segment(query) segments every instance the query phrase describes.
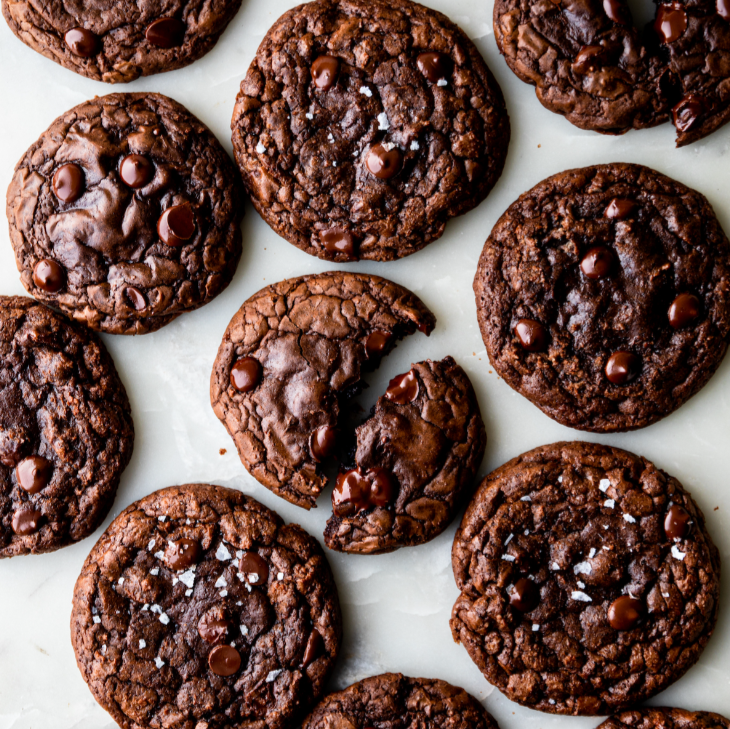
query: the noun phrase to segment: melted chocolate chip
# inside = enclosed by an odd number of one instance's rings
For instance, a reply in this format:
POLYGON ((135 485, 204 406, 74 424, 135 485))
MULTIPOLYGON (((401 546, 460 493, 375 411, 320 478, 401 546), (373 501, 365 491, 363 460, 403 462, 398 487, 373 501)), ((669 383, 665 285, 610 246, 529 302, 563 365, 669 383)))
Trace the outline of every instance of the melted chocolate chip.
POLYGON ((34 533, 39 529, 42 514, 39 510, 31 506, 19 509, 15 512, 12 518, 12 528, 15 533, 20 536, 26 536, 34 533))
POLYGON ((147 26, 145 33, 145 37, 150 44, 164 49, 168 49, 182 45, 184 38, 186 27, 185 23, 181 19, 170 17, 163 17, 154 21, 147 26))
POLYGON ((639 357, 631 352, 623 351, 618 351, 611 355, 608 359, 605 366, 605 374, 607 378, 611 383, 619 385, 627 384, 635 379, 640 374, 641 368, 641 361, 639 357))
POLYGON ((350 231, 345 228, 339 227, 335 227, 319 233, 321 244, 327 252, 334 254, 340 253, 345 255, 350 259, 355 260, 357 259, 355 238, 350 231))
POLYGON ((580 266, 585 276, 591 279, 598 279, 603 278, 609 275, 613 267, 615 258, 613 252, 608 248, 604 246, 598 246, 588 250, 588 251, 581 261, 580 266))
POLYGON ((681 328, 691 323, 697 319, 701 312, 701 303, 698 297, 689 293, 684 293, 677 296, 670 306, 668 313, 669 324, 675 329, 681 328))
POLYGON ((540 593, 536 584, 532 581, 526 578, 520 578, 514 585, 509 594, 510 605, 518 610, 522 612, 530 612, 536 608, 540 600, 540 593))
POLYGON ((365 348, 368 358, 375 356, 379 356, 385 349, 393 338, 392 334, 386 331, 376 330, 369 335, 365 343, 365 348))
POLYGON ((695 126, 704 113, 705 109, 705 105, 703 101, 699 96, 690 94, 682 98, 672 109, 673 118, 673 122, 677 130, 681 132, 686 132, 695 126))
POLYGON ((408 372, 397 376, 391 380, 385 393, 385 398, 392 402, 402 405, 414 401, 418 395, 419 391, 419 384, 412 369, 408 372))
POLYGON ((367 168, 376 178, 386 180, 395 176, 401 171, 403 163, 403 155, 399 148, 389 143, 380 143, 371 147, 367 155, 365 163, 367 168))
POLYGON ((730 0, 716 0, 716 10, 718 15, 726 21, 730 21, 730 0))
POLYGON ((534 320, 523 318, 518 321, 514 329, 516 335, 520 344, 526 351, 533 352, 543 351, 547 348, 548 338, 547 332, 544 326, 540 323, 534 320))
POLYGON ((302 661, 302 668, 306 668, 324 652, 324 642, 320 633, 315 628, 310 634, 306 645, 302 661))
POLYGON ((199 561, 202 555, 202 550, 199 542, 186 538, 182 538, 178 540, 169 542, 165 552, 165 560, 170 568, 176 571, 186 570, 199 561))
POLYGON ((131 154, 122 159, 119 168, 119 173, 122 180, 125 184, 133 189, 141 188, 148 184, 152 179, 154 175, 154 165, 147 157, 137 154, 131 154))
POLYGON ((475 160, 465 159, 464 164, 465 170, 470 183, 476 184, 484 177, 485 167, 481 162, 475 160))
POLYGON ((62 266, 55 261, 50 259, 43 259, 37 262, 33 270, 33 281, 38 288, 48 293, 54 293, 60 290, 65 284, 65 271, 62 266))
POLYGON ((310 450, 315 461, 320 462, 324 460, 334 452, 337 444, 337 432, 334 427, 327 425, 319 428, 312 433, 310 437, 310 450))
POLYGON ((674 504, 668 509, 664 522, 664 528, 666 536, 671 540, 683 539, 689 534, 691 527, 691 515, 680 505, 674 504))
POLYGON ((218 645, 210 650, 208 657, 208 664, 212 672, 219 676, 225 677, 233 675, 240 669, 242 661, 239 653, 234 647, 227 645, 218 645))
POLYGON ((200 637, 209 644, 215 644, 220 643, 226 639, 230 626, 230 622, 224 619, 205 613, 200 619, 197 627, 200 637))
POLYGON ((327 55, 321 55, 313 63, 311 69, 312 77, 315 85, 319 90, 327 91, 332 88, 336 82, 340 69, 340 60, 335 57, 327 55))
POLYGON ((51 462, 45 458, 36 455, 21 460, 16 467, 16 475, 19 485, 27 492, 31 494, 35 494, 41 491, 50 482, 53 472, 53 466, 51 462))
POLYGON ((124 289, 124 293, 131 306, 137 311, 142 311, 148 306, 144 296, 140 290, 135 287, 128 287, 124 289))
POLYGON ((91 31, 80 27, 76 27, 67 31, 64 36, 64 41, 71 52, 80 57, 91 57, 97 54, 100 49, 100 40, 98 36, 91 31))
POLYGON ((637 206, 633 200, 614 198, 607 207, 604 213, 605 217, 610 219, 621 220, 628 218, 635 210, 637 206))
POLYGON ((58 168, 53 177, 52 184, 52 188, 54 193, 58 199, 65 203, 72 203, 79 199, 85 190, 85 178, 83 170, 77 164, 69 163, 58 168))
POLYGON ((389 505, 394 499, 396 492, 396 484, 393 475, 383 468, 374 468, 365 472, 360 468, 338 474, 336 485, 332 493, 333 510, 336 516, 343 517, 353 516, 358 512, 378 506, 383 507, 389 505))
POLYGON ((249 584, 257 586, 266 585, 269 574, 269 567, 267 562, 258 553, 251 551, 245 551, 240 560, 239 568, 241 573, 244 574, 249 584))
POLYGON ((248 392, 252 390, 259 384, 262 374, 262 368, 259 362, 255 358, 247 356, 239 359, 235 362, 231 370, 230 377, 231 384, 238 392, 248 392))
POLYGON ((445 54, 436 52, 425 52, 418 55, 417 60, 417 67, 424 77, 432 83, 436 83, 440 80, 449 78, 453 65, 450 57, 445 54))
POLYGON ((608 610, 608 620, 612 628, 616 630, 623 631, 633 628, 643 617, 645 613, 645 606, 641 601, 628 595, 622 595, 611 604, 608 610))
POLYGON ((656 19, 654 25, 655 30, 662 42, 669 43, 676 41, 685 33, 688 23, 687 15, 682 5, 677 3, 659 5, 656 19))
POLYGON ((571 66, 573 71, 578 74, 583 75, 598 70, 605 64, 607 57, 606 51, 601 45, 592 45, 590 46, 584 46, 578 53, 573 61, 571 66))
POLYGON ((630 20, 626 5, 620 0, 603 0, 603 7, 606 14, 613 22, 624 25, 628 24, 630 20))
POLYGON ((161 215, 158 220, 157 227, 158 234, 161 240, 168 246, 182 246, 194 236, 196 224, 193 210, 189 204, 183 203, 166 209, 161 215))

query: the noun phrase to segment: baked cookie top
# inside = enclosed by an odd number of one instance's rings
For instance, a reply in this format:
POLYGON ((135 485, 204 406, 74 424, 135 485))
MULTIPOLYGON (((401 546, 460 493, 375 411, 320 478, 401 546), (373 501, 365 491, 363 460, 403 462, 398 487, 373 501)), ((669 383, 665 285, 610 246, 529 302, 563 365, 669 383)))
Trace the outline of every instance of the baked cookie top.
POLYGON ((102 523, 112 505, 121 475, 131 456, 134 433, 128 398, 112 361, 101 341, 92 333, 29 298, 0 296, 0 557, 52 551, 87 537, 102 523))
POLYGON ((451 627, 455 641, 462 643, 485 677, 510 699, 534 709, 560 714, 595 715, 622 710, 652 697, 681 677, 698 659, 714 629, 718 612, 720 556, 707 532, 701 511, 679 482, 646 460, 625 451, 595 444, 572 442, 539 447, 510 461, 487 476, 470 503, 454 541, 451 560, 460 595, 452 610, 451 627))
POLYGON ((354 455, 349 469, 341 469, 332 494, 333 512, 325 531, 325 543, 329 548, 345 552, 376 553, 388 552, 403 546, 413 546, 427 542, 442 533, 451 522, 473 484, 486 447, 486 434, 475 392, 466 373, 450 356, 439 362, 426 361, 415 364, 409 371, 392 379, 384 395, 379 398, 370 417, 357 428, 354 455))
POLYGON ((484 199, 502 172, 509 140, 509 121, 501 91, 473 43, 446 16, 409 0, 315 0, 287 11, 267 33, 242 84, 232 118, 233 148, 247 189, 258 212, 277 233, 311 255, 339 262, 361 259, 386 261, 409 255, 442 235, 447 220, 474 207, 484 199))
POLYGON ((364 679, 339 692, 328 695, 315 709, 303 725, 303 729, 403 729, 414 727, 421 729, 498 729, 497 723, 473 697, 462 689, 441 680, 406 677, 400 674, 388 673, 364 679))
POLYGON ((139 77, 171 70, 186 66, 210 51, 229 22, 240 8, 241 0, 157 0, 153 2, 137 3, 130 0, 47 0, 41 3, 30 0, 2 0, 2 12, 11 30, 21 41, 40 54, 83 76, 108 83, 127 83, 139 77))
POLYGON ((491 363, 506 382, 558 422, 574 428, 598 432, 621 431, 644 427, 673 412, 707 383, 724 356, 730 331, 730 244, 705 196, 666 176, 640 165, 616 163, 566 171, 544 180, 513 203, 496 224, 483 249, 474 282, 478 319, 491 363))
POLYGON ((318 699, 333 666, 341 643, 341 619, 336 588, 327 561, 318 543, 297 525, 287 525, 273 512, 238 491, 211 485, 195 484, 162 489, 133 504, 115 519, 88 556, 74 590, 71 632, 78 665, 95 698, 123 729, 152 726, 183 729, 203 724, 210 729, 237 728, 283 729, 293 726, 318 699))
POLYGON ((95 329, 114 334, 137 334, 157 330, 182 313, 198 308, 219 294, 230 282, 241 254, 240 220, 243 208, 237 172, 229 157, 208 128, 177 102, 155 93, 110 94, 78 105, 57 119, 18 163, 6 197, 11 240, 24 287, 35 297, 95 329))
POLYGON ((691 711, 679 708, 655 707, 632 710, 612 716, 601 724, 598 729, 728 729, 730 725, 730 720, 718 714, 704 711, 691 711))

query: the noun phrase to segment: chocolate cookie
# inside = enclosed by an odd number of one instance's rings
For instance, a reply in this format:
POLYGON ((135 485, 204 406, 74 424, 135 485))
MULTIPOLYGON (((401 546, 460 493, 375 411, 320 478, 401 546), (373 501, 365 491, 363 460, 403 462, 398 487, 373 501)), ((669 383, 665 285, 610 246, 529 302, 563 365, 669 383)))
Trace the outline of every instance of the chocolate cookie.
POLYGON ((318 543, 297 525, 287 525, 273 512, 240 492, 212 485, 195 484, 162 489, 131 505, 112 523, 88 556, 74 591, 71 633, 78 666, 96 699, 123 729, 164 726, 168 729, 188 729, 192 727, 284 729, 293 726, 320 697, 341 644, 341 619, 336 588, 327 561, 318 543))
POLYGON ((128 398, 109 354, 95 335, 29 298, 0 296, 0 558, 53 551, 87 537, 100 525, 111 508, 122 472, 131 458, 134 434, 128 398))
POLYGON ((567 171, 550 177, 520 197, 499 219, 484 247, 474 281, 479 324, 491 363, 506 382, 555 420, 570 427, 597 432, 623 431, 647 426, 674 411, 706 384, 724 357, 730 332, 730 244, 704 195, 646 167, 628 164, 610 164, 567 171))
POLYGON ((435 325, 435 317, 412 292, 377 275, 330 272, 291 279, 266 287, 247 300, 229 323, 216 357, 211 378, 211 401, 214 411, 233 438, 243 465, 258 481, 284 499, 311 509, 327 480, 320 463, 338 451, 337 427, 349 400, 363 389, 362 373, 376 368, 401 338, 418 330, 429 335, 435 325))
POLYGON ((730 720, 716 713, 700 711, 692 711, 676 708, 650 708, 627 711, 609 718, 600 725, 597 729, 730 729, 730 720))
POLYGON ((462 643, 485 677, 510 699, 534 709, 554 713, 580 715, 606 714, 633 706, 657 694, 678 679, 697 661, 714 629, 718 613, 720 557, 707 532, 702 513, 681 484, 646 460, 625 451, 595 444, 572 442, 539 447, 510 461, 486 477, 469 506, 453 543, 452 564, 460 595, 452 610, 451 627, 455 641, 462 643))
POLYGON ((221 292, 231 280, 241 253, 242 198, 236 169, 212 133, 180 104, 157 93, 113 94, 83 103, 58 118, 19 161, 6 198, 10 235, 23 285, 33 296, 100 331, 121 334, 137 334, 157 330, 181 314, 202 306, 221 292))
POLYGON ((407 256, 441 236, 448 220, 477 206, 486 196, 502 173, 509 140, 509 121, 501 91, 472 41, 444 15, 409 0, 316 0, 287 11, 267 33, 241 86, 232 121, 234 152, 254 206, 275 232, 311 255, 338 262, 362 259, 385 261, 407 256))
POLYGON ((475 698, 462 689, 441 680, 406 677, 400 674, 389 673, 367 678, 341 691, 327 696, 315 709, 303 725, 303 729, 402 729, 410 728, 429 729, 498 729, 497 723, 475 698))
POLYGON ((351 469, 341 470, 332 494, 333 512, 325 530, 325 543, 331 549, 348 552, 383 553, 405 546, 415 546, 433 539, 445 530, 462 504, 463 497, 475 478, 486 447, 486 434, 475 393, 466 373, 450 356, 439 362, 426 361, 413 365, 410 371, 392 379, 386 392, 378 400, 371 417, 356 429, 357 442, 351 469))
POLYGON ((496 0, 494 7, 494 29, 498 46, 512 71, 523 81, 535 85, 538 99, 549 110, 561 114, 578 127, 610 134, 622 134, 629 130, 654 126, 671 120, 677 129, 677 147, 705 137, 730 119, 730 2, 726 0, 695 0, 688 2, 657 3, 656 21, 642 32, 633 27, 630 9, 624 0, 496 0))
POLYGON ((240 8, 241 0, 169 0, 163 3, 139 3, 128 0, 86 0, 69 3, 55 0, 39 3, 28 0, 2 0, 2 12, 11 30, 21 41, 40 54, 83 76, 108 83, 127 83, 139 77, 171 70, 186 66, 210 51, 230 21, 240 8))

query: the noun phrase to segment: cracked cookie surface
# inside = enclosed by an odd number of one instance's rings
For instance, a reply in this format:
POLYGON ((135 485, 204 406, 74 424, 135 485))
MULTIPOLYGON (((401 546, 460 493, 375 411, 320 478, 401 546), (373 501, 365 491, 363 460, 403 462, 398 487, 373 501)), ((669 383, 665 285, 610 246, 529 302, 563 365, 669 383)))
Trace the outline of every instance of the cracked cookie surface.
POLYGON ((81 104, 58 118, 18 163, 6 197, 11 239, 23 285, 33 296, 94 329, 117 334, 137 334, 157 330, 182 313, 196 309, 218 295, 230 282, 241 254, 242 192, 235 167, 212 133, 180 104, 157 93, 111 94, 81 104))
POLYGON ((41 3, 30 0, 2 0, 2 12, 11 30, 25 44, 42 55, 83 76, 108 83, 127 83, 139 77, 171 70, 186 66, 210 51, 241 5, 241 0, 155 0, 139 3, 128 0, 51 0, 41 3))
POLYGON ((365 553, 385 553, 404 546, 414 546, 431 540, 443 532, 454 518, 475 478, 486 447, 486 434, 475 393, 466 373, 450 356, 439 362, 426 361, 415 364, 408 373, 394 378, 385 394, 379 398, 372 414, 356 431, 355 471, 342 472, 333 493, 334 512, 325 529, 325 542, 328 547, 339 551, 365 553), (385 492, 374 504, 368 491, 372 491, 371 481, 386 478, 385 492))
POLYGON ((321 694, 341 645, 341 621, 337 592, 329 566, 319 544, 298 526, 284 523, 278 515, 238 491, 212 485, 194 484, 160 490, 131 505, 113 522, 88 556, 75 587, 71 622, 72 638, 78 666, 96 699, 123 729, 157 726, 180 729, 203 725, 213 729, 233 727, 289 728, 299 721, 321 694))
POLYGON ((454 639, 462 644, 488 680, 510 699, 534 709, 560 714, 593 715, 615 712, 648 699, 680 678, 698 659, 715 627, 719 596, 720 557, 707 532, 702 513, 680 483, 644 459, 622 450, 574 441, 541 447, 515 458, 486 477, 469 506, 453 543, 452 564, 460 595, 452 610, 451 627, 454 639))
POLYGON ((483 249, 474 283, 480 329, 492 364, 506 382, 555 420, 570 427, 597 432, 621 431, 644 427, 673 412, 706 384, 725 356, 730 328, 730 244, 705 196, 649 168, 628 164, 610 164, 567 171, 546 179, 513 203, 495 225, 483 249))
POLYGON ((403 287, 374 275, 331 272, 286 280, 265 288, 247 300, 230 322, 219 348, 211 377, 211 405, 233 439, 245 468, 263 485, 290 502, 311 509, 327 480, 319 463, 337 450, 336 429, 348 400, 362 390, 361 374, 375 368, 400 339, 418 330, 429 335, 435 324, 435 317, 415 295, 403 287), (319 432, 323 437, 321 447, 315 443, 316 456, 312 440, 319 432))
POLYGON ((97 336, 29 298, 0 296, 0 511, 0 557, 52 551, 85 538, 101 524, 112 505, 122 473, 132 454, 134 433, 128 398, 110 356, 97 336))
POLYGON ((599 725, 598 729, 728 729, 730 725, 730 720, 716 713, 701 711, 691 711, 679 708, 659 707, 631 710, 611 717, 599 725))
POLYGON ((475 207, 484 199, 502 173, 509 140, 509 122, 501 91, 473 43, 444 15, 408 0, 317 0, 289 10, 269 29, 242 84, 232 119, 234 152, 253 204, 264 219, 279 235, 311 255, 339 262, 361 259, 389 261, 411 254, 441 236, 448 220, 475 207))
POLYGON ((465 691, 444 681, 435 679, 412 678, 392 673, 371 677, 354 684, 342 691, 328 695, 315 709, 304 724, 302 729, 359 729, 366 727, 373 729, 407 729, 414 727, 421 729, 498 729, 497 723, 478 701, 465 691))

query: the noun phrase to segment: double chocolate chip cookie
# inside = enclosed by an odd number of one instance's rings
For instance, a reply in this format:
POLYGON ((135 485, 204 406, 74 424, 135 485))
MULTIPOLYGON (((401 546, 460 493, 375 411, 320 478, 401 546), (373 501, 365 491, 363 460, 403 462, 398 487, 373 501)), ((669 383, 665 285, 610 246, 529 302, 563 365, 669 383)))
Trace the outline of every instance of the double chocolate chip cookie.
POLYGON ((462 689, 441 680, 406 677, 400 674, 383 674, 362 680, 339 692, 327 696, 315 709, 304 724, 303 729, 377 729, 386 727, 396 729, 416 727, 420 729, 498 729, 497 723, 473 697, 462 689))
POLYGON ((33 296, 94 329, 114 334, 137 334, 157 330, 181 314, 202 306, 221 292, 231 280, 241 253, 242 197, 236 169, 212 133, 180 104, 157 93, 113 94, 83 103, 58 118, 18 162, 6 197, 11 239, 23 285, 33 296))
POLYGON ((90 553, 75 587, 71 622, 72 640, 78 665, 95 698, 123 729, 161 725, 168 729, 253 727, 285 729, 299 721, 321 695, 341 644, 341 619, 336 588, 327 561, 318 543, 298 526, 285 524, 276 514, 242 493, 217 486, 197 484, 162 489, 131 505, 117 517, 90 553))
POLYGON ((670 686, 697 661, 713 631, 718 614, 720 557, 706 530, 703 514, 679 482, 646 460, 620 449, 574 441, 541 447, 517 457, 486 477, 469 506, 454 541, 452 560, 455 578, 461 593, 454 606, 450 623, 455 641, 462 643, 485 677, 512 700, 543 712, 580 715, 606 714, 636 705, 670 686))
POLYGON ((128 398, 111 359, 97 336, 29 298, 0 296, 0 558, 52 551, 87 537, 102 523, 112 505, 122 472, 131 458, 134 434, 128 398))
POLYGON ((654 126, 671 120, 677 131, 677 146, 683 146, 706 136, 730 120, 730 2, 726 0, 694 0, 690 2, 657 2, 655 21, 642 32, 633 26, 630 9, 624 0, 496 0, 494 8, 494 26, 497 43, 509 66, 520 79, 536 86, 537 97, 545 107, 564 116, 578 127, 611 134, 622 134, 629 130, 654 126))
POLYGON ((673 412, 706 384, 724 357, 730 332, 730 245, 707 199, 701 194, 646 167, 628 164, 609 164, 567 171, 550 177, 520 197, 499 219, 484 247, 474 281, 479 324, 491 363, 505 381, 555 420, 570 427, 597 432, 621 431, 644 427, 673 412))
POLYGON ((40 3, 29 0, 2 0, 2 12, 11 30, 24 43, 37 52, 67 68, 89 78, 110 83, 127 83, 139 77, 171 70, 186 66, 210 51, 229 22, 239 10, 242 0, 168 0, 164 2, 138 3, 127 0, 89 0, 66 2, 51 0, 40 3))
POLYGON ((241 86, 232 121, 234 152, 254 206, 275 232, 311 255, 338 262, 362 259, 385 261, 409 255, 441 236, 448 220, 477 206, 494 186, 503 169, 509 138, 509 121, 501 91, 471 40, 443 15, 409 0, 315 0, 287 11, 267 33, 241 86))
POLYGON ((676 708, 655 708, 650 708, 627 711, 609 718, 600 725, 598 729, 730 729, 730 720, 718 714, 704 711, 692 711, 676 708))

